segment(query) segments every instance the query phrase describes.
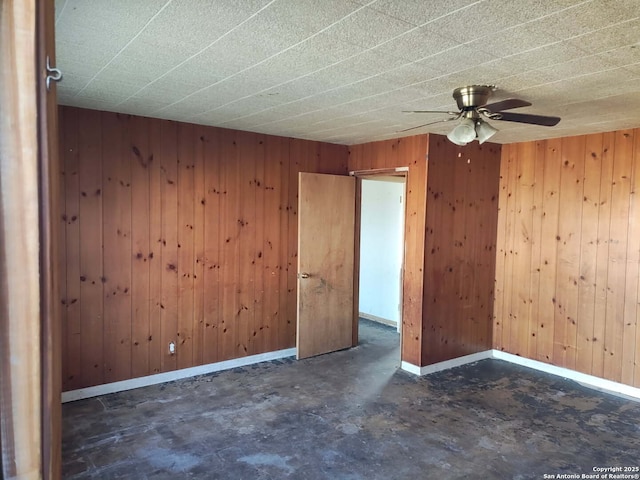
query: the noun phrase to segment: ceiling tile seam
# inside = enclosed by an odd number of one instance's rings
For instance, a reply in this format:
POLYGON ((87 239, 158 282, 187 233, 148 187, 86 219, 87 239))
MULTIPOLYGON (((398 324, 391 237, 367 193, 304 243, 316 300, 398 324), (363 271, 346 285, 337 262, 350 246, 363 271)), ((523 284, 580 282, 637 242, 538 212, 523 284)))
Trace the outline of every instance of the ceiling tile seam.
MULTIPOLYGON (((347 105, 356 102, 390 94, 401 90, 419 85, 426 82, 422 81, 412 84, 403 86, 399 88, 362 97, 338 104, 332 104, 331 106, 308 111, 304 113, 294 115, 284 118, 268 122, 258 123, 252 127, 258 127, 266 125, 271 125, 283 122, 313 113, 321 112, 328 109, 347 105)), ((385 109, 389 106, 385 106, 370 110, 357 112, 352 114, 335 118, 346 118, 357 115, 371 113, 385 109)), ((219 124, 223 125, 234 120, 248 117, 261 113, 276 107, 271 107, 219 124)), ((426 81, 435 80, 448 77, 469 69, 463 69, 458 71, 444 74, 426 81)), ((421 96, 407 102, 418 101, 427 98, 432 98, 437 96, 441 93, 437 93, 429 97, 421 96)), ((279 105, 279 107, 292 104, 310 97, 303 97, 305 98, 279 105)), ((480 66, 493 62, 492 60, 479 65, 480 66)))
POLYGON ((227 36, 246 23, 254 18, 264 10, 278 0, 272 0, 268 3, 229 30, 217 38, 212 42, 177 65, 163 73, 163 74, 147 84, 131 95, 114 106, 117 107, 134 97, 151 86, 172 72, 176 70, 192 59, 201 54, 227 36))
MULTIPOLYGON (((352 100, 338 104, 331 105, 330 107, 314 110, 270 122, 266 122, 255 125, 257 127, 282 122, 311 113, 321 112, 330 108, 347 105, 356 101, 364 100, 376 97, 382 95, 386 95, 407 88, 414 87, 426 82, 439 79, 465 71, 465 69, 454 72, 451 72, 423 81, 412 84, 406 85, 400 88, 387 91, 352 100)), ((299 99, 272 107, 269 107, 250 114, 234 118, 220 124, 221 125, 265 112, 274 108, 278 108, 311 98, 314 96, 330 92, 334 90, 359 83, 402 67, 409 64, 423 61, 427 59, 463 45, 473 42, 474 40, 450 48, 415 61, 366 78, 358 81, 336 87, 317 94, 299 99)), ((625 67, 617 67, 613 66, 612 68, 590 73, 567 78, 560 80, 549 82, 545 82, 532 86, 524 87, 518 90, 514 90, 514 93, 534 87, 538 87, 547 85, 551 85, 565 80, 579 78, 590 75, 618 69, 622 69, 625 67)), ((547 47, 551 45, 560 44, 572 39, 581 37, 589 34, 583 34, 564 40, 558 40, 554 42, 522 52, 521 52, 503 57, 505 59, 536 50, 547 47)), ((627 20, 592 31, 591 33, 635 20, 635 18, 633 19, 627 20)), ((539 69, 531 69, 524 72, 520 72, 516 74, 505 77, 506 79, 525 73, 531 73, 541 70, 539 69)), ((376 109, 370 110, 363 112, 358 112, 353 115, 357 115, 367 113, 372 113, 389 107, 381 107, 376 109)), ((603 51, 597 54, 591 54, 581 58, 587 58, 599 55, 602 55, 603 51)), ((559 63, 548 65, 546 68, 552 67, 566 62, 557 62, 559 63)), ((520 24, 504 30, 506 31, 524 25, 520 24)), ((491 60, 478 65, 480 67, 495 60, 491 60)), ((576 5, 582 5, 585 3, 591 2, 593 0, 589 0, 576 5)), ((425 97, 416 97, 416 100, 408 100, 411 101, 417 101, 425 97)), ((352 115, 337 117, 338 118, 347 118, 352 115)), ((205 114, 203 113, 195 116, 197 117, 205 114)), ((377 46, 372 48, 377 48, 377 46)))
MULTIPOLYGON (((483 2, 484 0, 479 0, 475 2, 436 18, 432 19, 425 23, 414 27, 394 37, 337 62, 287 81, 269 87, 257 92, 244 96, 222 105, 195 115, 195 117, 203 116, 232 104, 260 94, 272 89, 280 87, 318 73, 351 60, 358 56, 369 52, 412 32, 438 20, 454 14, 483 2)), ((355 84, 360 82, 351 82, 353 83, 343 85, 315 94, 319 95, 333 91, 337 88, 341 88, 355 84)), ((284 104, 280 104, 277 106, 282 106, 297 102, 304 99, 311 98, 309 97, 305 97, 284 104)), ((413 63, 417 63, 417 61, 412 61, 395 68, 397 69, 413 63)), ((270 107, 252 114, 261 113, 276 107, 270 107)), ((437 53, 439 54, 448 51, 459 46, 460 45, 455 46, 437 53)), ((212 86, 227 80, 223 79, 210 86, 212 86)), ((378 0, 374 0, 365 6, 375 3, 378 0)), ((375 76, 364 78, 364 81, 375 76)), ((232 120, 234 120, 245 117, 238 117, 232 120)), ((203 90, 210 87, 205 87, 203 90)), ((170 105, 164 108, 168 108, 170 105)), ((382 72, 387 73, 388 71, 382 72)), ((199 92, 194 92, 194 94, 199 92)), ((175 103, 180 103, 180 101, 175 103)))
POLYGON ((70 0, 64 0, 64 2, 56 20, 55 21, 55 26, 57 26, 61 18, 62 18, 69 1, 70 0))
MULTIPOLYGON (((385 71, 350 83, 342 85, 311 95, 285 103, 263 109, 256 112, 231 119, 219 125, 223 125, 229 122, 259 114, 277 108, 293 104, 343 88, 355 85, 414 63, 421 62, 435 56, 442 54, 473 42, 474 40, 445 49, 439 52, 385 71)), ((334 104, 328 107, 314 110, 299 114, 272 122, 268 122, 256 125, 260 126, 272 123, 277 123, 311 113, 320 112, 329 108, 346 105, 355 102, 393 93, 407 88, 414 87, 427 82, 444 78, 468 70, 468 67, 454 72, 448 72, 441 75, 393 89, 362 97, 338 104, 334 104)), ((216 107, 216 108, 194 116, 195 118, 200 117, 223 107, 216 107)), ((478 65, 479 68, 496 60, 490 60, 478 65)), ((422 96, 415 99, 416 101, 426 97, 422 96)), ((561 42, 559 40, 549 45, 561 42)), ((380 110, 378 109, 372 111, 380 110)))
MULTIPOLYGON (((608 98, 627 95, 624 93, 613 93, 609 95, 591 97, 589 100, 591 101, 609 99, 608 98)), ((578 105, 585 102, 579 101, 571 101, 567 103, 558 104, 558 106, 565 107, 574 105, 578 105)), ((583 76, 577 76, 564 79, 547 83, 549 84, 539 85, 536 87, 549 85, 567 80, 572 80, 583 76)), ((618 67, 596 73, 610 72, 616 70, 625 70, 625 67, 618 67)), ((594 75, 592 74, 586 74, 585 76, 594 75)))
MULTIPOLYGON (((516 57, 520 55, 533 52, 555 45, 566 43, 570 40, 575 38, 579 38, 579 36, 575 36, 564 40, 558 40, 554 42, 518 52, 513 54, 507 55, 501 58, 507 60, 513 57, 516 57)), ((589 56, 593 56, 602 54, 604 52, 600 52, 596 54, 580 49, 583 52, 588 55, 579 58, 588 58, 589 56)), ((532 69, 523 72, 519 72, 506 78, 534 71, 540 69, 532 69)), ((562 61, 554 64, 550 64, 545 67, 546 68, 561 64, 567 62, 562 61)), ((595 30, 589 34, 596 32, 599 30, 595 30)))
MULTIPOLYGON (((595 33, 595 32, 635 20, 640 17, 635 18, 611 25, 563 40, 537 47, 514 54, 508 55, 502 58, 507 60, 522 54, 532 52, 552 45, 565 43, 570 40, 572 40, 595 33)), ((630 47, 638 45, 638 42, 616 47, 608 50, 595 53, 591 53, 581 49, 579 49, 587 54, 579 59, 586 59, 603 55, 612 52, 621 48, 630 47)), ((639 63, 627 64, 623 66, 612 66, 612 68, 568 78, 562 80, 577 78, 581 76, 585 76, 626 67, 638 64, 639 63)), ((542 68, 535 68, 504 77, 504 79, 512 78, 524 74, 542 71, 542 68)), ((534 87, 556 83, 557 81, 551 82, 544 82, 530 86, 520 88, 513 91, 514 93, 534 87)), ((567 63, 565 60, 545 66, 544 68, 549 68, 567 63)))
MULTIPOLYGON (((612 72, 616 70, 625 70, 625 67, 613 67, 613 68, 592 73, 586 74, 578 75, 536 85, 536 86, 531 88, 538 88, 550 86, 559 83, 569 80, 574 80, 602 73, 608 72, 612 72)), ((600 100, 621 95, 622 94, 615 93, 608 95, 593 97, 593 96, 588 99, 591 101, 600 100)), ((567 103, 558 103, 557 106, 562 107, 583 103, 584 102, 571 102, 567 103)))
MULTIPOLYGON (((337 126, 332 126, 332 127, 321 129, 313 129, 313 133, 318 134, 318 133, 329 132, 334 130, 338 130, 340 131, 344 130, 344 126, 335 127, 337 126)), ((372 119, 374 120, 369 120, 360 122, 358 123, 350 124, 348 128, 352 128, 360 126, 378 122, 380 120, 372 119)), ((314 125, 310 125, 308 126, 312 126, 314 125)))
MULTIPOLYGON (((538 21, 581 6, 594 1, 595 0, 585 0, 580 3, 572 5, 556 11, 526 21, 499 31, 503 33, 525 26, 530 23, 536 22, 538 21)), ((437 53, 429 55, 420 59, 409 62, 414 63, 423 62, 428 59, 446 52, 469 44, 485 38, 494 36, 496 32, 493 32, 466 42, 461 43, 437 53)), ((556 41, 554 41, 544 45, 520 52, 495 59, 508 59, 508 58, 539 49, 545 48, 549 46, 565 42, 567 40, 562 40, 552 35, 548 36, 556 41)), ((374 78, 375 76, 382 75, 403 67, 408 63, 365 79, 374 78)), ((452 74, 459 73, 465 70, 460 70, 455 72, 445 74, 438 77, 432 77, 432 80, 446 77, 452 74)), ((477 66, 483 66, 496 60, 490 60, 477 66)), ((424 82, 413 83, 404 87, 417 85, 424 82)), ((607 26, 602 28, 608 28, 612 25, 607 26)), ((489 52, 483 52, 489 54, 489 52)))
MULTIPOLYGON (((640 15, 632 18, 621 21, 614 24, 609 24, 603 27, 596 29, 588 31, 588 32, 573 36, 562 41, 576 40, 582 37, 586 37, 603 30, 608 29, 613 27, 617 27, 624 24, 636 21, 640 19, 640 15)), ((577 46, 578 49, 587 53, 592 53, 585 50, 578 45, 577 46)), ((631 44, 632 45, 639 43, 637 42, 631 44)))
MULTIPOLYGON (((364 51, 323 68, 288 81, 270 87, 246 96, 239 98, 198 114, 193 117, 202 117, 232 104, 260 94, 272 89, 280 87, 332 67, 375 49, 397 39, 429 24, 452 15, 481 3, 486 0, 480 0, 430 20, 364 51)), ((411 64, 421 62, 432 57, 474 42, 479 39, 478 38, 446 49, 439 52, 368 77, 363 79, 315 94, 320 95, 330 92, 338 88, 342 88, 366 81, 404 67, 411 64)), ((581 2, 550 13, 545 15, 540 16, 503 30, 504 31, 522 27, 522 26, 563 12, 593 2, 593 0, 585 0, 581 2)), ((230 119, 229 122, 233 121, 280 107, 313 97, 312 95, 283 104, 266 108, 250 114, 230 119)), ((553 38, 558 41, 544 45, 549 46, 563 41, 550 35, 553 38)), ((481 39, 490 36, 494 34, 489 34, 479 37, 481 39)), ((448 74, 438 77, 434 77, 430 80, 441 78, 450 74, 448 74)), ((227 79, 223 79, 215 84, 224 82, 227 79)), ((366 6, 370 5, 376 2, 371 2, 366 6)), ((411 84, 410 86, 414 86, 418 84, 411 84)), ((393 92, 398 90, 390 90, 393 92)))
POLYGON ((126 45, 121 48, 99 71, 89 80, 85 86, 74 95, 74 98, 78 96, 102 73, 126 48, 133 43, 136 38, 147 28, 162 11, 168 7, 168 5, 174 0, 168 0, 163 7, 158 10, 133 37, 129 41, 126 45))
MULTIPOLYGON (((363 9, 376 2, 378 0, 371 0, 368 4, 362 5, 358 8, 330 25, 323 28, 312 35, 254 64, 209 85, 187 95, 181 99, 157 110, 151 113, 154 114, 171 107, 201 92, 235 77, 272 59, 300 45, 317 36, 363 9)), ((273 0, 268 4, 270 5, 277 0, 273 0)), ((257 92, 256 94, 263 93, 261 92, 257 92)))
MULTIPOLYGON (((553 63, 541 68, 534 68, 529 70, 523 71, 504 77, 506 79, 529 73, 538 72, 550 68, 559 66, 571 62, 563 61, 553 63)), ((596 53, 592 53, 584 52, 587 54, 578 58, 581 60, 588 59, 592 57, 598 57, 617 50, 621 48, 630 47, 638 44, 636 43, 620 46, 604 51, 596 53)), ((623 66, 619 66, 611 65, 612 68, 584 74, 579 76, 590 75, 619 68, 622 68, 637 64, 627 64, 623 66)), ((513 92, 516 92, 525 89, 532 88, 530 87, 524 87, 513 92)), ((519 54, 515 54, 503 58, 508 59, 519 54)), ((526 53, 536 50, 532 49, 521 53, 526 53)), ((566 43, 565 41, 555 42, 558 43, 566 43)), ((555 45, 555 43, 546 45, 546 46, 555 45)), ((577 77, 569 77, 572 78, 579 78, 577 77)))
MULTIPOLYGON (((587 59, 591 57, 597 57, 612 52, 621 48, 630 47, 638 45, 638 41, 630 44, 619 46, 619 45, 614 48, 596 53, 591 53, 579 48, 582 51, 587 54, 579 59, 587 59)), ((562 43, 595 33, 602 30, 625 23, 636 20, 640 17, 635 17, 635 18, 611 25, 563 40, 555 43, 562 43)), ((639 62, 632 64, 627 64, 623 66, 612 66, 612 68, 586 74, 565 78, 559 81, 570 79, 572 79, 618 69, 623 69, 626 67, 638 64, 639 62)), ((509 58, 550 46, 556 44, 554 43, 539 47, 515 54, 509 55, 502 58, 509 60, 509 58)), ((536 68, 505 77, 505 79, 511 78, 523 74, 541 71, 541 68, 536 68)), ((549 68, 561 65, 568 62, 561 61, 553 64, 548 65, 543 68, 549 68)), ((545 82, 532 86, 535 87, 557 83, 557 81, 545 82)), ((513 91, 514 93, 533 87, 531 86, 527 86, 513 91)))
MULTIPOLYGON (((364 51, 316 71, 282 83, 232 101, 196 115, 194 117, 201 117, 232 104, 243 100, 267 91, 287 84, 352 59, 386 44, 440 19, 449 16, 476 5, 486 0, 480 0, 480 1, 470 4, 424 23, 398 35, 364 51)), ((409 65, 424 61, 446 52, 474 42, 480 39, 494 35, 495 32, 454 46, 424 57, 420 59, 409 62, 365 78, 299 99, 275 106, 265 108, 256 112, 231 119, 227 122, 221 123, 221 125, 244 118, 278 108, 331 92, 337 89, 351 86, 394 71, 409 65)), ((527 21, 502 30, 504 32, 517 28, 521 28, 522 26, 563 12, 593 2, 593 0, 585 0, 579 3, 527 21)), ((427 81, 436 80, 453 74, 461 72, 465 70, 461 70, 451 73, 451 72, 420 82, 404 86, 400 88, 380 93, 383 94, 392 93, 404 88, 416 86, 427 81)), ((556 41, 530 50, 547 47, 564 41, 550 35, 556 41)), ((354 101, 372 98, 372 96, 362 97, 354 101)), ((493 61, 492 60, 479 65, 480 66, 484 65, 493 61)), ((509 56, 514 56, 527 51, 511 55, 509 56)), ((315 112, 322 111, 322 109, 312 111, 315 112)), ((345 104, 340 104, 332 106, 339 106, 345 104)), ((281 119, 275 122, 285 121, 281 119)))

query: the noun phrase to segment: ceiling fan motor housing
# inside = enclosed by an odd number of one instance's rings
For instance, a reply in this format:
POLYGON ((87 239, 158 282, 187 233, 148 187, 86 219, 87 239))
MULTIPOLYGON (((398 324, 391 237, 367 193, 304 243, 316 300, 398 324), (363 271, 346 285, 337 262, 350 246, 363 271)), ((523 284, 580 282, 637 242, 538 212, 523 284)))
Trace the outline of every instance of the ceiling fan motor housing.
POLYGON ((453 98, 456 100, 458 108, 463 111, 474 109, 481 106, 486 105, 495 88, 494 86, 482 85, 473 85, 454 89, 453 98))

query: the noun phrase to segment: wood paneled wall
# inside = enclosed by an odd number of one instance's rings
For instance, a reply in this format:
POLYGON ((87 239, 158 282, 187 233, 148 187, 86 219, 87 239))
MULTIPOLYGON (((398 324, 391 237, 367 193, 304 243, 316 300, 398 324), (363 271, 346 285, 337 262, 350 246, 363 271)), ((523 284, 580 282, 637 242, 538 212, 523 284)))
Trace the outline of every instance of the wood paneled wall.
POLYGON ((347 147, 61 106, 60 113, 63 206, 61 239, 64 270, 63 295, 63 389, 69 390, 295 346, 297 225, 297 175, 299 171, 346 174, 347 147), (176 355, 169 355, 168 342, 176 342, 176 355))
POLYGON ((424 262, 427 161, 428 135, 416 136, 358 145, 349 147, 349 161, 348 166, 350 171, 385 169, 400 167, 408 167, 406 203, 405 238, 405 252, 403 284, 402 343, 402 359, 414 365, 420 365, 422 353, 422 313, 424 276, 422 267, 424 262))
POLYGON ((493 303, 500 161, 501 145, 472 143, 464 147, 457 146, 442 136, 431 135, 429 145, 428 185, 426 217, 426 239, 424 263, 424 290, 422 366, 490 349, 492 344, 493 303))
POLYGON ((492 144, 481 146, 473 144, 461 149, 440 135, 421 135, 349 147, 349 170, 372 170, 408 166, 405 236, 405 268, 403 282, 403 312, 402 359, 419 367, 491 348, 491 337, 493 313, 493 291, 500 164, 500 147, 492 144))
POLYGON ((475 143, 463 148, 453 145, 444 137, 437 135, 422 135, 349 147, 349 170, 370 170, 408 166, 405 235, 405 269, 403 281, 403 316, 402 357, 404 361, 421 366, 491 348, 493 303, 493 289, 500 162, 500 147, 492 144, 481 146, 475 143))
POLYGON ((494 326, 494 347, 515 354, 630 385, 640 387, 639 269, 640 247, 640 201, 636 195, 640 190, 640 129, 508 145, 503 148, 501 176, 494 326))

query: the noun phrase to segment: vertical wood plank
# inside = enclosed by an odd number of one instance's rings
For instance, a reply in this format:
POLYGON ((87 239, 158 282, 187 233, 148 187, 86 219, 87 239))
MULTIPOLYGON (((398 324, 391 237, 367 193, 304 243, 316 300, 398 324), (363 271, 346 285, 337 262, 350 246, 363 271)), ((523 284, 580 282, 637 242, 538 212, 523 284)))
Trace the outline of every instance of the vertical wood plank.
POLYGON ((131 378, 131 212, 131 171, 125 134, 130 128, 130 116, 103 112, 103 213, 104 229, 103 233, 104 249, 104 338, 105 382, 112 382, 131 378))
POLYGON ((103 229, 102 206, 103 192, 102 155, 103 151, 101 113, 88 110, 78 110, 79 184, 79 237, 80 289, 79 296, 81 326, 81 342, 82 356, 74 361, 83 367, 81 385, 102 383, 104 379, 104 329, 103 306, 104 297, 103 286, 104 275, 103 264, 103 229))
POLYGON ((535 143, 527 142, 515 145, 517 162, 516 181, 516 192, 514 200, 514 207, 519 221, 514 222, 513 241, 513 276, 522 280, 513 283, 511 305, 512 312, 510 338, 511 352, 523 356, 529 356, 529 339, 531 335, 529 321, 530 305, 532 240, 533 218, 533 195, 535 168, 535 143))
MULTIPOLYGON (((86 371, 87 361, 83 357, 82 334, 82 327, 80 307, 80 249, 79 210, 79 171, 78 114, 77 110, 70 110, 65 112, 63 125, 65 129, 63 133, 64 155, 63 159, 65 172, 65 210, 62 218, 65 223, 66 263, 66 296, 62 299, 63 307, 63 390, 76 388, 86 383, 91 384, 91 372, 86 371)), ((98 361, 100 374, 102 373, 102 357, 98 361)), ((96 381, 100 381, 101 376, 99 375, 96 381)))
POLYGON ((498 215, 496 249, 494 309, 493 320, 492 343, 494 349, 500 350, 504 350, 503 334, 503 330, 505 311, 505 287, 509 281, 507 273, 505 270, 507 250, 506 240, 508 187, 509 171, 511 164, 509 160, 510 145, 504 145, 501 152, 500 169, 500 178, 498 204, 498 215))
POLYGON ((282 181, 283 160, 288 154, 288 146, 284 138, 266 136, 265 141, 265 154, 263 172, 264 177, 263 196, 262 200, 264 211, 262 216, 263 220, 264 235, 262 243, 263 258, 262 279, 263 296, 262 322, 260 326, 260 334, 264 345, 278 345, 277 327, 284 317, 281 308, 286 306, 281 305, 281 277, 284 277, 282 266, 281 245, 280 236, 282 232, 282 207, 281 200, 283 188, 282 181))
POLYGON ((577 337, 576 370, 586 373, 592 372, 595 302, 596 292, 596 264, 598 244, 598 216, 600 193, 600 183, 602 160, 602 135, 590 135, 585 138, 584 194, 583 195, 580 264, 577 337))
POLYGON ((545 160, 546 142, 539 141, 535 143, 535 171, 532 214, 532 231, 531 235, 532 243, 531 272, 531 286, 530 290, 531 306, 529 312, 529 340, 528 351, 529 358, 538 359, 539 318, 540 298, 540 287, 541 255, 543 239, 542 230, 544 191, 544 176, 545 160))
MULTIPOLYGON (((265 351, 267 332, 269 322, 265 308, 265 255, 269 247, 266 243, 267 228, 278 228, 277 222, 273 225, 268 226, 266 222, 266 192, 267 186, 265 176, 266 135, 259 135, 256 140, 255 152, 254 201, 254 225, 255 231, 254 240, 254 278, 253 311, 254 309, 253 321, 249 331, 249 354, 254 354, 265 351)), ((277 287, 274 291, 273 296, 277 296, 277 287)), ((272 167, 277 172, 278 168, 272 167)))
POLYGON ((629 217, 630 175, 633 156, 633 136, 631 131, 620 131, 615 133, 615 141, 611 195, 611 214, 609 236, 609 247, 607 287, 606 320, 604 343, 604 374, 605 378, 620 382, 622 378, 622 354, 624 326, 624 314, 627 252, 629 217))
MULTIPOLYGON (((452 168, 447 171, 450 175, 444 175, 443 190, 443 198, 446 202, 442 233, 444 238, 450 238, 449 242, 438 239, 443 259, 447 259, 443 271, 445 279, 443 295, 438 299, 441 309, 437 319, 443 341, 440 345, 438 358, 445 358, 450 343, 452 349, 459 350, 463 339, 462 332, 466 322, 466 311, 462 307, 467 301, 464 297, 464 279, 466 267, 463 260, 463 251, 465 243, 465 208, 467 180, 468 175, 466 161, 469 157, 456 157, 456 147, 449 142, 444 144, 446 153, 441 160, 449 160, 452 168), (455 320, 449 329, 445 322, 446 316, 455 320), (452 210, 447 216, 447 207, 452 210)), ((425 262, 425 272, 429 267, 425 262)))
POLYGON ((177 332, 177 369, 193 366, 193 326, 194 304, 194 283, 193 279, 194 261, 194 165, 194 125, 179 123, 178 128, 178 204, 177 233, 178 261, 177 332))
MULTIPOLYGON (((443 167, 450 158, 445 157, 443 138, 434 139, 434 143, 429 143, 429 155, 428 159, 429 177, 425 178, 427 195, 426 203, 429 207, 426 213, 425 226, 425 248, 424 264, 431 267, 424 267, 423 309, 421 321, 423 332, 423 343, 425 354, 433 358, 439 358, 441 350, 440 345, 443 341, 442 334, 442 325, 436 321, 444 314, 442 310, 446 307, 440 293, 444 290, 444 280, 447 259, 441 251, 442 245, 438 242, 437 231, 446 232, 450 239, 451 222, 444 224, 444 206, 447 200, 444 196, 446 172, 443 167)), ((407 197, 407 207, 410 212, 414 222, 418 214, 419 204, 416 196, 407 197)), ((418 240, 418 232, 414 232, 414 238, 410 241, 413 246, 418 240)), ((406 252, 415 256, 417 252, 406 252)), ((410 190, 410 195, 416 192, 410 190)))
POLYGON ((175 342, 177 351, 178 313, 178 163, 178 131, 176 122, 162 121, 161 126, 161 141, 159 146, 161 177, 161 202, 162 222, 161 229, 162 237, 161 254, 162 262, 161 333, 161 343, 160 347, 162 351, 161 371, 165 372, 177 369, 177 355, 169 353, 169 342, 175 342))
POLYGON ((150 237, 150 212, 149 139, 148 120, 143 117, 132 117, 129 138, 127 158, 130 162, 131 174, 131 247, 132 251, 131 264, 131 273, 132 277, 131 290, 132 301, 131 310, 131 374, 134 378, 151 374, 149 363, 149 343, 148 339, 151 334, 150 321, 150 269, 149 265, 150 237))
POLYGON ((288 139, 281 139, 279 147, 280 155, 280 180, 281 188, 279 194, 280 229, 279 234, 279 258, 278 262, 279 280, 279 321, 276 326, 273 333, 274 345, 277 345, 277 349, 282 349, 287 347, 288 343, 286 323, 291 321, 288 303, 290 297, 288 290, 289 240, 290 197, 290 189, 293 188, 290 182, 290 143, 288 139))
POLYGON ((480 276, 476 281, 481 295, 475 300, 479 306, 479 331, 482 335, 478 339, 477 345, 483 348, 490 348, 492 344, 493 312, 493 298, 495 298, 495 284, 492 280, 496 278, 496 265, 498 214, 498 197, 500 190, 501 146, 491 144, 483 148, 485 152, 482 158, 482 166, 484 173, 484 177, 481 202, 478 213, 479 231, 482 235, 482 242, 478 245, 483 247, 480 259, 479 269, 485 276, 480 276))
POLYGON ((257 252, 255 248, 256 226, 256 158, 258 157, 259 141, 258 135, 247 132, 238 132, 237 136, 239 172, 238 211, 237 221, 238 227, 238 259, 239 267, 238 290, 238 309, 235 315, 236 328, 235 349, 234 356, 238 357, 250 354, 250 344, 253 340, 253 327, 255 316, 255 304, 256 262, 257 252))
POLYGON ((362 192, 363 178, 355 178, 355 204, 354 227, 354 254, 353 276, 352 280, 353 286, 352 318, 351 343, 353 347, 357 346, 359 342, 360 303, 361 254, 362 210, 362 192))
POLYGON ((205 364, 217 361, 221 358, 219 352, 221 347, 218 342, 218 334, 221 324, 220 285, 221 247, 221 219, 220 200, 222 193, 222 186, 220 165, 221 161, 221 130, 217 129, 208 130, 204 135, 204 166, 205 188, 204 232, 204 303, 203 360, 205 364))
POLYGON ((609 252, 610 238, 609 234, 612 204, 611 199, 615 138, 614 134, 610 133, 602 134, 603 142, 602 146, 601 163, 600 186, 598 205, 598 232, 597 236, 596 269, 594 319, 595 319, 593 332, 592 375, 604 377, 605 334, 607 305, 608 285, 609 252))
POLYGON ((556 272, 556 292, 555 301, 556 309, 554 321, 554 363, 573 369, 575 368, 578 306, 578 287, 580 260, 581 226, 581 218, 583 198, 584 164, 584 137, 571 137, 562 139, 562 161, 560 185, 560 209, 558 219, 558 260, 556 272))
POLYGON ((206 259, 205 252, 205 206, 206 202, 205 185, 205 167, 204 163, 206 152, 206 134, 208 129, 204 127, 195 127, 195 141, 196 146, 193 171, 194 177, 194 215, 193 224, 194 244, 193 299, 193 366, 204 364, 204 315, 205 309, 204 298, 205 294, 204 271, 206 259))
MULTIPOLYGON (((445 155, 443 160, 449 160, 453 168, 448 172, 454 174, 445 176, 444 197, 451 209, 451 215, 445 215, 444 225, 448 226, 443 232, 445 237, 449 238, 450 242, 440 241, 442 258, 449 258, 444 270, 446 293, 439 300, 446 300, 439 302, 440 306, 445 307, 439 316, 438 321, 441 327, 441 338, 445 339, 445 343, 440 345, 440 358, 445 358, 449 347, 456 351, 461 351, 463 347, 464 335, 463 331, 467 323, 467 316, 470 312, 463 306, 468 304, 467 287, 469 279, 468 274, 468 267, 464 261, 465 239, 467 226, 466 208, 468 181, 469 174, 467 161, 471 158, 455 157, 455 147, 448 142, 445 155), (446 317, 455 319, 449 329, 443 321, 446 317), (452 235, 446 235, 445 231, 450 231, 452 235)), ((429 268, 425 263, 425 271, 429 268)))
POLYGON ((637 316, 640 305, 638 301, 640 249, 640 208, 638 196, 640 192, 640 166, 637 160, 640 146, 639 129, 629 132, 629 139, 634 145, 627 150, 630 158, 630 169, 628 174, 630 181, 626 266, 625 298, 621 353, 622 359, 621 382, 628 385, 634 385, 634 373, 636 357, 636 351, 640 348, 636 342, 637 316))
MULTIPOLYGON (((630 216, 630 221, 634 223, 637 229, 640 222, 640 209, 638 206, 638 195, 640 195, 640 186, 638 183, 640 180, 640 129, 634 129, 635 140, 634 157, 634 200, 635 204, 634 209, 635 215, 630 216)), ((636 308, 636 334, 635 332, 634 376, 633 385, 640 388, 640 348, 637 347, 640 345, 640 279, 638 282, 638 289, 636 293, 638 301, 638 305, 636 308)), ((628 356, 631 356, 630 351, 628 356)))
POLYGON ((407 189, 405 227, 405 277, 403 281, 403 328, 401 342, 402 359, 416 365, 423 364, 423 335, 428 335, 423 329, 423 314, 425 248, 428 164, 429 166, 429 137, 424 135, 407 139, 401 139, 395 143, 395 165, 387 166, 407 166, 409 170, 407 181, 407 189))
POLYGON ((160 145, 162 145, 162 122, 156 121, 150 121, 148 127, 149 133, 150 151, 147 160, 149 175, 149 250, 147 255, 149 266, 149 314, 150 318, 148 344, 149 342, 149 370, 151 374, 160 373, 163 369, 163 355, 167 348, 162 341, 162 320, 163 316, 162 299, 163 290, 162 286, 163 272, 162 250, 163 246, 163 213, 162 209, 163 201, 162 196, 164 175, 162 170, 160 145))
POLYGON ((541 258, 540 271, 538 340, 537 359, 549 363, 554 363, 554 346, 555 287, 556 281, 556 267, 558 243, 557 237, 558 221, 560 202, 561 140, 557 139, 547 140, 545 155, 543 208, 541 230, 541 258))
POLYGON ((287 264, 286 268, 287 276, 287 321, 282 323, 282 344, 287 348, 295 346, 295 342, 297 311, 297 249, 298 227, 297 211, 298 207, 298 173, 303 171, 303 158, 301 150, 300 140, 290 139, 289 144, 290 158, 289 156, 288 201, 288 227, 287 264))
POLYGON ((220 258, 221 262, 221 286, 222 318, 218 333, 218 341, 221 351, 221 360, 234 358, 236 354, 238 341, 238 325, 236 321, 239 309, 238 287, 239 283, 239 240, 240 226, 239 222, 240 166, 238 159, 236 136, 235 132, 231 135, 226 135, 222 144, 221 159, 221 174, 223 178, 223 193, 221 197, 221 230, 222 234, 220 258))
POLYGON ((59 298, 55 299, 60 303, 60 324, 61 328, 60 335, 61 377, 62 386, 63 391, 67 385, 67 381, 65 377, 66 362, 67 362, 68 343, 66 331, 67 318, 66 303, 67 290, 66 225, 66 189, 65 185, 66 169, 65 161, 66 155, 67 145, 65 144, 67 128, 66 123, 70 113, 65 110, 60 110, 58 116, 59 139, 58 144, 58 158, 60 169, 58 180, 59 184, 58 189, 58 203, 60 211, 58 215, 54 220, 57 221, 58 243, 58 255, 60 279, 59 284, 59 298))
MULTIPOLYGON (((505 265, 504 270, 507 278, 513 278, 515 255, 514 248, 516 227, 517 223, 516 199, 518 191, 517 179, 518 169, 518 162, 515 147, 509 148, 507 160, 509 164, 508 171, 506 199, 506 208, 505 212, 506 216, 505 235, 505 265)), ((511 281, 504 284, 504 301, 503 312, 502 343, 507 351, 513 350, 511 331, 514 327, 513 323, 513 290, 515 287, 511 281)))

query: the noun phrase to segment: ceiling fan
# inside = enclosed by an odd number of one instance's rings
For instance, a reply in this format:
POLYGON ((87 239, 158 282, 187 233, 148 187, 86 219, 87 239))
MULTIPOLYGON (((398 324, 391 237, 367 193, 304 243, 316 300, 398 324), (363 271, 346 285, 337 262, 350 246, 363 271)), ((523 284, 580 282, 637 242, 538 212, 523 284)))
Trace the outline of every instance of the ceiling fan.
POLYGON ((497 87, 488 85, 473 85, 454 89, 453 97, 456 101, 459 111, 449 111, 425 110, 407 111, 403 113, 437 113, 451 115, 445 119, 427 123, 401 131, 409 131, 429 125, 461 119, 459 124, 447 135, 448 139, 454 143, 462 146, 476 139, 482 144, 498 131, 492 125, 485 121, 482 116, 492 120, 508 121, 545 126, 555 126, 561 119, 557 117, 508 112, 504 111, 522 107, 531 106, 531 103, 520 99, 508 99, 490 104, 486 103, 497 87))

